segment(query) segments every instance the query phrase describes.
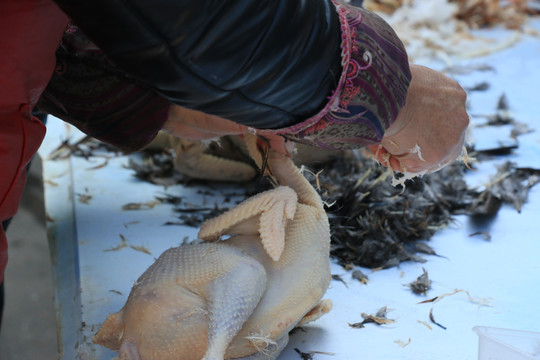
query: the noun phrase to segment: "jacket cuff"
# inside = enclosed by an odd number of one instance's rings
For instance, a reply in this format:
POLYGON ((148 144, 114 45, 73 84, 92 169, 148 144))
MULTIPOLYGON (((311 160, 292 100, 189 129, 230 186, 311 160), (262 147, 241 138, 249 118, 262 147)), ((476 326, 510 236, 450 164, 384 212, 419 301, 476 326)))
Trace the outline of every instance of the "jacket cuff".
POLYGON ((340 19, 342 39, 342 72, 338 86, 331 95, 327 104, 318 114, 300 123, 284 129, 256 131, 262 135, 271 133, 282 135, 291 140, 324 148, 337 150, 358 148, 380 142, 386 129, 393 123, 404 104, 411 77, 408 60, 405 48, 391 27, 380 17, 361 8, 334 1, 340 19))

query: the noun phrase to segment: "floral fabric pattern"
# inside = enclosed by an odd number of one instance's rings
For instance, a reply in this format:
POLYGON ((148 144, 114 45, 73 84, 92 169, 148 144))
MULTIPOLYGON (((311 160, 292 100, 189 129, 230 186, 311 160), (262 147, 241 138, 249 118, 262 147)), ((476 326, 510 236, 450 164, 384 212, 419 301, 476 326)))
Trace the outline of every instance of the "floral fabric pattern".
POLYGON ((393 123, 405 101, 411 77, 407 55, 403 45, 391 27, 378 16, 363 9, 335 1, 335 5, 340 17, 342 37, 342 63, 343 69, 338 86, 323 109, 316 115, 300 123, 287 128, 276 130, 255 130, 260 134, 278 134, 297 142, 324 148, 337 150, 358 148, 380 142, 386 129, 393 123))
POLYGON ((60 47, 56 50, 57 65, 54 73, 37 106, 41 110, 56 116, 78 128, 86 134, 116 146, 126 151, 133 151, 142 148, 152 140, 168 118, 169 102, 150 89, 127 77, 105 57, 101 50, 94 45, 76 26, 70 25, 65 32, 60 47))

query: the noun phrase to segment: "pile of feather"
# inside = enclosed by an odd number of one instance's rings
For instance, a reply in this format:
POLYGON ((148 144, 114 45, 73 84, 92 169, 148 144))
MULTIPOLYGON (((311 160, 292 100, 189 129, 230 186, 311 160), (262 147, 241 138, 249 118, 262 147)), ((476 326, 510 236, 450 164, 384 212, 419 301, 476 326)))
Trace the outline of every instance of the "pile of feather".
POLYGON ((383 17, 392 27, 404 43, 410 58, 416 60, 423 58, 438 59, 450 65, 452 56, 456 56, 468 58, 484 55, 497 51, 512 45, 519 41, 522 33, 533 31, 527 27, 527 22, 531 15, 538 15, 540 7, 537 0, 382 0, 363 0, 363 6, 367 9, 373 11, 383 17), (496 40, 475 35, 473 30, 498 25, 514 30, 512 34, 501 40, 496 40))
POLYGON ((405 188, 391 186, 389 171, 368 158, 353 157, 340 157, 318 175, 323 197, 328 206, 327 211, 331 225, 332 237, 331 255, 344 267, 361 266, 371 268, 388 268, 408 260, 424 262, 419 253, 436 254, 424 240, 429 240, 435 232, 449 225, 456 215, 466 214, 476 219, 485 221, 494 218, 503 203, 510 204, 520 211, 531 187, 540 182, 540 169, 518 168, 511 162, 504 163, 490 183, 482 190, 469 187, 464 178, 466 171, 471 171, 462 163, 454 163, 435 173, 426 175, 421 178, 407 181, 405 188))

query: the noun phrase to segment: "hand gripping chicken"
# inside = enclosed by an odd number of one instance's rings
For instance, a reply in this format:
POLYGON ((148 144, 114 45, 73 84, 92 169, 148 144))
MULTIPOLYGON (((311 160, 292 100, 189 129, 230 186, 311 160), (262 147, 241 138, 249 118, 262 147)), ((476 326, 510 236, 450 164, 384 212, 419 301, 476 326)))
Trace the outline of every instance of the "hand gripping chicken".
MULTIPOLYGON (((92 341, 120 352, 120 360, 208 360, 239 359, 247 360, 276 359, 288 341, 288 334, 293 328, 314 320, 330 310, 332 302, 321 299, 330 283, 329 249, 330 241, 329 224, 320 197, 295 166, 290 159, 276 152, 269 151, 266 170, 281 186, 250 198, 229 211, 204 223, 198 236, 205 240, 217 240, 223 235, 231 235, 225 240, 177 247, 167 250, 143 274, 136 282, 124 307, 108 317, 92 341)), ((255 137, 249 136, 247 140, 250 153, 260 167, 263 162, 255 137)))

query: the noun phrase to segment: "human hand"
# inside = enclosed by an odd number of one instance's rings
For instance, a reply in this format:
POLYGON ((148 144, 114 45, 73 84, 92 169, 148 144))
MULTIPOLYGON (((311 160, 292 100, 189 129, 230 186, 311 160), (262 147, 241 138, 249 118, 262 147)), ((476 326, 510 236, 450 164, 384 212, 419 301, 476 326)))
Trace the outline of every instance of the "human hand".
POLYGON ((465 108, 466 94, 458 83, 442 74, 429 68, 417 65, 410 65, 412 77, 404 107, 400 111, 395 121, 387 130, 380 144, 368 148, 382 164, 396 171, 414 173, 427 173, 436 171, 455 160, 459 155, 464 143, 466 130, 469 122, 469 118, 465 108))
MULTIPOLYGON (((171 105, 169 112, 169 117, 163 127, 164 130, 180 138, 192 140, 205 140, 230 135, 241 135, 250 132, 250 128, 227 119, 174 105, 171 105)), ((290 156, 292 150, 290 145, 285 142, 284 138, 278 135, 263 135, 264 138, 271 148, 286 155, 290 156)))

